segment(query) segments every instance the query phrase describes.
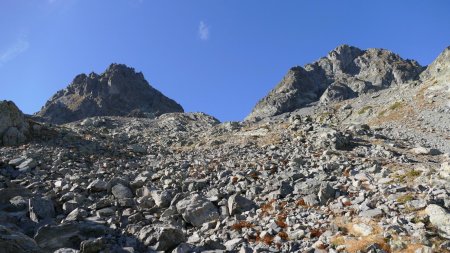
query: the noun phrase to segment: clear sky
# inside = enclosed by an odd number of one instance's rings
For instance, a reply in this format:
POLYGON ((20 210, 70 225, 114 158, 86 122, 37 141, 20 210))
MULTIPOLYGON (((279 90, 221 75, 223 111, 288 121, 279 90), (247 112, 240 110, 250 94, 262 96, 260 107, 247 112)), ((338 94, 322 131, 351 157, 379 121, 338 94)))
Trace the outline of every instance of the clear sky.
POLYGON ((258 100, 267 94, 281 79, 290 67, 309 63, 325 55, 340 44, 349 44, 364 49, 372 47, 389 49, 405 58, 415 59, 423 65, 427 65, 450 44, 450 0, 421 1, 411 0, 341 1, 257 0, 35 0, 0 0, 0 99, 12 100, 26 113, 35 113, 56 91, 66 87, 78 73, 103 72, 110 63, 124 63, 142 72, 151 85, 182 105, 186 111, 201 111, 212 115, 223 121, 244 119, 258 100))

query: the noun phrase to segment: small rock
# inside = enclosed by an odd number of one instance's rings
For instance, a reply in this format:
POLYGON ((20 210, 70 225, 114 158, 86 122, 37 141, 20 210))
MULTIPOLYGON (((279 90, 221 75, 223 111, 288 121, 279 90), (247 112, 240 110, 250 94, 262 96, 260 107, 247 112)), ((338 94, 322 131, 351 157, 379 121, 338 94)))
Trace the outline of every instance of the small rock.
POLYGON ((354 231, 360 235, 363 236, 367 236, 372 234, 373 232, 373 228, 371 226, 361 223, 357 224, 354 224, 353 227, 354 231))
POLYGON ((417 155, 438 155, 442 153, 439 150, 431 148, 427 148, 419 146, 420 147, 418 147, 411 149, 411 152, 417 155))
POLYGON ((37 164, 34 159, 30 158, 22 162, 17 168, 18 170, 23 172, 28 171, 36 167, 37 165, 37 164))
POLYGON ((376 209, 371 209, 364 211, 360 212, 359 216, 369 218, 375 218, 383 216, 383 213, 381 209, 375 208, 376 209))
POLYGON ((104 181, 99 179, 97 179, 93 181, 88 185, 87 189, 91 191, 92 192, 97 192, 106 191, 107 189, 107 182, 104 181))
POLYGON ((118 199, 132 198, 133 196, 133 194, 131 190, 127 187, 121 184, 116 184, 118 185, 113 186, 111 191, 115 198, 116 197, 118 199))

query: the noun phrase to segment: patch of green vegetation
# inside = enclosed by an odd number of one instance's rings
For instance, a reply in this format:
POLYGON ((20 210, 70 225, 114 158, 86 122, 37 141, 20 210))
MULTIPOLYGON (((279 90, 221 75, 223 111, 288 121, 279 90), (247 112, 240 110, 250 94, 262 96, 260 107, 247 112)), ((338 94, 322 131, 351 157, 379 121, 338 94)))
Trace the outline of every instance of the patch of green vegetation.
POLYGON ((403 103, 400 101, 398 101, 394 103, 388 108, 391 110, 395 110, 399 108, 403 107, 403 103))
POLYGON ((386 112, 386 110, 383 110, 379 112, 378 115, 380 117, 384 116, 384 115, 386 112))
POLYGON ((414 198, 412 194, 406 194, 404 195, 403 195, 397 198, 397 202, 402 203, 400 204, 404 204, 410 201, 414 200, 414 198))
POLYGON ((327 112, 322 112, 324 113, 319 114, 317 118, 317 119, 319 123, 323 123, 331 118, 332 114, 331 116, 331 113, 327 112))
POLYGON ((358 113, 360 115, 365 113, 369 110, 373 108, 372 106, 365 106, 359 110, 358 113))
POLYGON ((397 178, 400 183, 404 183, 412 181, 416 178, 421 175, 421 172, 413 169, 405 173, 400 175, 396 175, 395 177, 397 178))

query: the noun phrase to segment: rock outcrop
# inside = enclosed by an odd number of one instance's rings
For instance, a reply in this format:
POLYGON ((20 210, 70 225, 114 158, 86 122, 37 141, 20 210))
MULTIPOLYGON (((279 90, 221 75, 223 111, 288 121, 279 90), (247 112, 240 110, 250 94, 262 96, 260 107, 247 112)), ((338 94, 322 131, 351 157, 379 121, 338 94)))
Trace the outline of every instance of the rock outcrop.
POLYGON ((136 73, 134 69, 122 64, 111 64, 107 70, 100 75, 95 73, 78 75, 67 88, 59 91, 53 96, 37 114, 37 116, 48 122, 59 124, 75 121, 94 116, 137 116, 154 117, 165 113, 174 112, 183 112, 183 108, 173 100, 165 96, 160 92, 149 85, 141 72, 136 73))
POLYGON ((420 76, 422 80, 426 80, 430 78, 435 78, 449 80, 450 72, 450 46, 449 46, 432 62, 420 76))
POLYGON ((26 135, 28 134, 29 130, 29 125, 24 115, 12 101, 0 101, 0 145, 10 146, 11 145, 16 145, 24 143, 27 139, 26 135))
POLYGON ((416 80, 423 69, 416 61, 403 59, 398 55, 384 49, 378 49, 372 48, 367 50, 363 50, 347 45, 341 45, 332 51, 326 56, 311 64, 308 64, 303 67, 292 67, 279 84, 265 97, 258 102, 246 120, 258 120, 265 117, 277 115, 295 110, 313 102, 319 101, 323 104, 331 102, 344 100, 368 93, 416 80))

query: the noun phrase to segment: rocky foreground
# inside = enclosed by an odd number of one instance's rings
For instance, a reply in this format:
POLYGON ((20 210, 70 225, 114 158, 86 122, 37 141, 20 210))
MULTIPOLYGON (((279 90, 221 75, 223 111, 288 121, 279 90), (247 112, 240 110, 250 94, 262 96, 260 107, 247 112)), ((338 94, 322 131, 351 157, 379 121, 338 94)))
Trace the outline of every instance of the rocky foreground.
POLYGON ((7 252, 201 252, 269 252, 444 252, 450 250, 450 183, 449 155, 430 148, 418 147, 414 143, 388 138, 381 129, 372 129, 366 125, 356 125, 345 128, 335 128, 321 123, 318 117, 292 115, 288 118, 256 123, 221 123, 208 115, 196 113, 163 115, 155 119, 112 117, 96 117, 60 126, 47 129, 45 139, 34 139, 26 145, 0 148, 0 224, 0 251, 7 252))
POLYGON ((11 101, 0 102, 0 252, 83 252, 345 252, 412 252, 417 253, 450 252, 450 48, 446 49, 434 62, 425 68, 385 50, 363 50, 341 45, 325 58, 304 67, 293 68, 276 88, 258 103, 246 121, 221 123, 213 117, 202 113, 182 113, 181 107, 149 86, 140 74, 122 65, 113 65, 102 75, 91 74, 77 77, 69 87, 55 95, 38 114, 32 117, 25 116, 11 101), (120 108, 114 107, 114 99, 130 99, 116 92, 131 83, 136 86, 144 85, 149 97, 120 108), (162 105, 148 101, 167 101, 162 105), (60 114, 68 109, 73 114, 60 114))

